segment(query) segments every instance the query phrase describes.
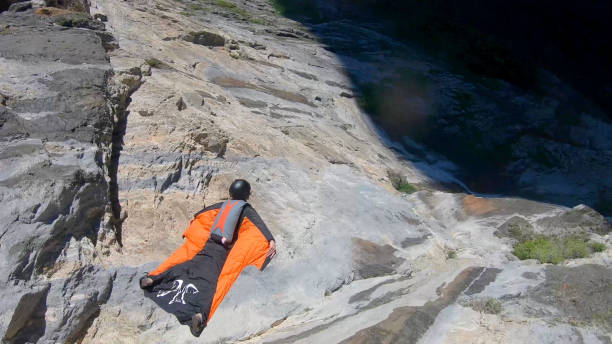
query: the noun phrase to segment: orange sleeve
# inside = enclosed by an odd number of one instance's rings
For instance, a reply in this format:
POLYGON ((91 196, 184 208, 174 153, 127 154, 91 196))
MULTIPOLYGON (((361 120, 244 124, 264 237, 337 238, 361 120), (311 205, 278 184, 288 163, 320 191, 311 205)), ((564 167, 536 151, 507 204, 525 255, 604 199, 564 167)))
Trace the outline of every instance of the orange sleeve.
POLYGON ((253 265, 260 269, 263 267, 269 248, 269 242, 260 231, 248 218, 244 218, 243 222, 239 229, 238 239, 229 253, 218 280, 215 294, 211 306, 208 318, 209 321, 225 296, 244 268, 249 265, 253 265))
POLYGON ((201 214, 191 221, 190 225, 183 234, 186 239, 183 245, 180 247, 153 271, 148 274, 153 276, 158 275, 166 271, 172 267, 192 259, 197 253, 201 251, 209 237, 210 233, 210 228, 219 210, 218 209, 214 209, 201 214))

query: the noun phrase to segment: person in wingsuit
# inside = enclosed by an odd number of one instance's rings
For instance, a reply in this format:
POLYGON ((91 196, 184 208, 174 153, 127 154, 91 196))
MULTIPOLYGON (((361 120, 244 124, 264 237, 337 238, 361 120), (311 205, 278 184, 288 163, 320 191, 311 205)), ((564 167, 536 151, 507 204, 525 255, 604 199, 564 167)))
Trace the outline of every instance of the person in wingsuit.
POLYGON ((175 315, 180 323, 189 325, 192 334, 198 338, 232 285, 246 266, 253 265, 262 271, 276 254, 275 241, 268 228, 254 209, 246 202, 250 194, 250 185, 246 180, 238 179, 233 182, 229 188, 230 200, 207 207, 197 213, 184 233, 185 243, 153 271, 140 279, 140 286, 148 297, 166 311, 175 315))

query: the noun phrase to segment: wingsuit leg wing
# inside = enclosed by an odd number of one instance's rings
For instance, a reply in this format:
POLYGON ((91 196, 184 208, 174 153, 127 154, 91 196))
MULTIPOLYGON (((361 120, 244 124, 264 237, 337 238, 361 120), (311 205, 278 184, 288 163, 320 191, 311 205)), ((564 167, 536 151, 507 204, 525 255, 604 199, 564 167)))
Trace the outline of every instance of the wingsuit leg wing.
POLYGON ((189 324, 194 314, 201 313, 204 320, 208 319, 211 304, 215 293, 219 275, 226 260, 228 253, 225 247, 211 240, 206 243, 204 248, 190 260, 172 267, 162 273, 151 277, 154 281, 153 287, 145 290, 145 295, 151 299, 166 311, 175 315, 181 324, 189 324))

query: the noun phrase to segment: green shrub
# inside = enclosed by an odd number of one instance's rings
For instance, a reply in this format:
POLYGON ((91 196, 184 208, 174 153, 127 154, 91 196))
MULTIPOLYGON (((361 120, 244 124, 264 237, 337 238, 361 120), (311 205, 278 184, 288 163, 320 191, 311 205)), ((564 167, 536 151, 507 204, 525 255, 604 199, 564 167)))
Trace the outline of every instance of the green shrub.
POLYGON ((483 310, 484 313, 493 314, 497 314, 501 313, 502 309, 502 305, 501 302, 496 299, 490 297, 484 305, 483 310))
POLYGON ((602 252, 606 250, 606 245, 602 243, 596 242, 592 242, 588 244, 589 248, 594 252, 602 252))
POLYGON ((563 261, 563 251, 557 243, 549 239, 541 237, 534 240, 531 240, 519 243, 514 247, 514 253, 520 260, 531 259, 536 259, 541 263, 548 263, 557 264, 563 261))
POLYGON ((563 240, 563 255, 565 259, 582 258, 587 257, 590 253, 586 242, 583 238, 577 237, 568 237, 563 240))
POLYGON ((520 260, 529 259, 536 259, 542 263, 548 263, 557 264, 566 259, 584 258, 589 256, 593 252, 600 252, 606 249, 605 244, 593 242, 589 243, 587 237, 579 235, 575 235, 562 238, 558 238, 541 236, 531 240, 525 240, 520 242, 514 246, 514 253, 520 260))
POLYGON ((455 250, 449 250, 447 253, 447 259, 453 259, 457 257, 457 254, 455 250))

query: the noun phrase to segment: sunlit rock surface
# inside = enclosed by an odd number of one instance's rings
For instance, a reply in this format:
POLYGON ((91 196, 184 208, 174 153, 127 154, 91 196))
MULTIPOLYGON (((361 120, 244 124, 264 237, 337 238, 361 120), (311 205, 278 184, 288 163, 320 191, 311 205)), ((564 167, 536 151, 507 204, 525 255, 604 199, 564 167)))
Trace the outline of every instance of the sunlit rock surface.
POLYGON ((182 243, 181 235, 195 212, 226 197, 229 183, 239 177, 249 180, 254 189, 251 201, 277 239, 278 255, 263 273, 249 267, 240 277, 197 342, 308 343, 330 342, 367 343, 509 342, 602 343, 610 342, 610 223, 585 205, 571 208, 516 198, 477 197, 451 191, 458 182, 448 161, 420 147, 430 159, 407 160, 371 122, 360 107, 344 61, 329 50, 305 27, 279 15, 268 2, 254 1, 221 7, 220 2, 202 2, 91 0, 91 15, 104 20, 106 31, 60 26, 55 16, 35 9, 0 14, 0 89, 2 104, 0 111, 0 248, 2 277, 0 334, 7 343, 37 342, 132 343, 196 343, 188 329, 143 296, 136 281, 182 243), (514 241, 507 234, 515 226, 551 236, 578 233, 609 246, 605 251, 556 266, 518 260, 512 253, 514 241), (396 175, 420 190, 409 195, 398 192, 392 184, 396 175))

